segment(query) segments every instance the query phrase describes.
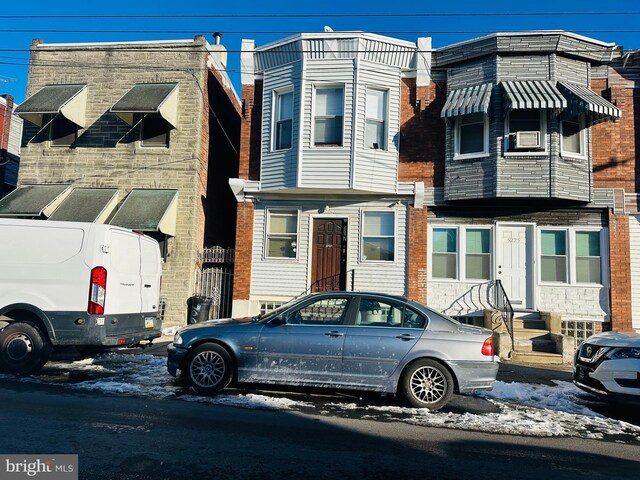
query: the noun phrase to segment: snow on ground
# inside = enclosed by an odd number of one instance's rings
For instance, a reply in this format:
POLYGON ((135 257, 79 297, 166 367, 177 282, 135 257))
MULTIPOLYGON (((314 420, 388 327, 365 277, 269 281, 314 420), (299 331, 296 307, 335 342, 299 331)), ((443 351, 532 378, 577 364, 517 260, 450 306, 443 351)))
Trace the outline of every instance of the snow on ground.
MULTIPOLYGON (((498 411, 494 413, 457 413, 447 410, 432 412, 425 409, 406 408, 392 405, 335 402, 336 396, 324 397, 307 397, 310 401, 293 400, 282 396, 288 394, 223 394, 212 397, 198 396, 185 391, 166 371, 166 358, 156 356, 110 353, 79 361, 50 362, 39 375, 17 379, 12 376, 0 375, 0 380, 35 382, 60 385, 70 389, 159 398, 174 398, 179 400, 253 409, 269 409, 355 416, 365 419, 396 421, 417 425, 532 436, 571 436, 594 439, 610 439, 640 444, 640 427, 600 415, 589 408, 584 394, 571 383, 558 381, 554 386, 534 384, 496 382, 493 390, 475 395, 495 405, 498 411)), ((301 396, 292 392, 291 396, 301 396)))

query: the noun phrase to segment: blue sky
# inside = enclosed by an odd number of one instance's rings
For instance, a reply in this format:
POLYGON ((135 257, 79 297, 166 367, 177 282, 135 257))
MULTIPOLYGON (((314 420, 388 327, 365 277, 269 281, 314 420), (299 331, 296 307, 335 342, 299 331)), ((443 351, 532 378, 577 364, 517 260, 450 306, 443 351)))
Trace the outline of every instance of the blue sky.
POLYGON ((434 48, 497 31, 561 29, 577 32, 603 41, 614 42, 628 49, 640 49, 640 4, 634 1, 610 0, 606 2, 579 0, 524 2, 511 0, 439 2, 394 2, 375 0, 326 0, 322 2, 276 1, 209 2, 186 0, 170 2, 166 0, 112 0, 108 2, 74 1, 55 2, 36 0, 28 2, 11 1, 2 3, 0 37, 0 93, 10 93, 19 103, 24 99, 28 72, 28 49, 33 38, 42 38, 46 43, 175 39, 188 39, 197 34, 205 34, 212 44, 211 33, 218 30, 224 34, 222 42, 229 51, 229 73, 239 91, 239 49, 242 38, 255 39, 258 46, 300 31, 321 31, 326 24, 336 30, 364 30, 413 41, 419 36, 432 36, 434 48), (20 15, 165 15, 173 18, 5 18, 20 15), (301 18, 251 18, 250 15, 304 14, 323 15, 301 18), (423 16, 436 13, 500 13, 500 16, 423 16), (619 15, 562 15, 557 12, 627 12, 619 15), (368 17, 340 17, 335 14, 376 14, 368 17), (552 15, 517 15, 517 13, 556 12, 552 15), (206 15, 208 18, 176 18, 180 15, 206 15), (127 30, 154 30, 154 33, 122 32, 127 30), (406 16, 389 16, 400 13, 406 16), (231 15, 226 18, 214 15, 231 15))

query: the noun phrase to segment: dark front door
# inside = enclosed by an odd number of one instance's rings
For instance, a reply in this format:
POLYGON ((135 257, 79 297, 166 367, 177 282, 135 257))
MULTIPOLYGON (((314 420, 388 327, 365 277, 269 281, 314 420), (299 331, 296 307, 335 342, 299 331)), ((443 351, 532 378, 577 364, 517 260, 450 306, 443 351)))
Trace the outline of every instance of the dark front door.
POLYGON ((341 290, 346 290, 346 262, 347 240, 347 221, 342 219, 315 219, 313 230, 311 292, 317 292, 341 290))

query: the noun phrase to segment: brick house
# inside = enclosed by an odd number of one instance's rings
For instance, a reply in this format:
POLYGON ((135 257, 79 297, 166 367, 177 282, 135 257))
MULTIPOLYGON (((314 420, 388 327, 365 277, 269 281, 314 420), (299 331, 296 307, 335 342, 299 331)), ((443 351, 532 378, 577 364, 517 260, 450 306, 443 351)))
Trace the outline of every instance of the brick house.
POLYGON ((636 238, 640 264, 640 226, 630 235, 628 204, 636 202, 636 90, 627 88, 630 81, 637 87, 637 55, 623 59, 616 45, 561 31, 499 33, 431 51, 429 38, 412 43, 365 33, 305 33, 256 48, 252 41, 243 42, 242 65, 243 115, 241 137, 239 178, 230 181, 238 202, 234 315, 254 314, 308 291, 348 288, 406 295, 468 322, 491 325, 498 291, 503 289, 517 312, 515 349, 546 361, 562 361, 562 357, 538 355, 537 350, 569 353, 568 335, 580 339, 603 328, 631 326, 631 289, 639 296, 634 306, 640 313, 640 284, 633 284, 629 268, 630 238, 636 238))
POLYGON ((186 320, 186 299, 194 293, 196 275, 201 267, 199 252, 206 246, 233 247, 236 202, 228 186, 228 178, 237 176, 240 102, 226 73, 226 50, 219 44, 211 45, 200 35, 191 40, 167 41, 65 44, 46 44, 36 39, 32 45, 26 101, 16 111, 26 120, 18 189, 0 202, 0 215, 65 220, 104 222, 144 231, 159 241, 165 258, 161 292, 165 299, 165 326, 184 324, 186 320), (219 228, 220 223, 231 228, 219 228))
POLYGON ((22 119, 13 112, 17 106, 11 95, 0 95, 0 199, 16 188, 18 174, 23 123, 22 119))

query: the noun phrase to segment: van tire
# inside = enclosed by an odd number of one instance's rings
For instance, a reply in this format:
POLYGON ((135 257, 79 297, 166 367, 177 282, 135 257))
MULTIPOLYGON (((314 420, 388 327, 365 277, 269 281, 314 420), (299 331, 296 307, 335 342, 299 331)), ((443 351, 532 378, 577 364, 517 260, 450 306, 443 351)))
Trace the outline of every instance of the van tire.
POLYGON ((225 348, 217 344, 211 343, 206 343, 197 347, 190 353, 185 362, 184 377, 195 391, 202 394, 213 394, 217 393, 229 385, 233 376, 233 362, 231 356, 225 348))
POLYGON ((0 372, 18 375, 29 375, 37 371, 44 366, 48 360, 51 352, 51 347, 40 331, 37 326, 29 322, 15 322, 0 330, 0 372))

